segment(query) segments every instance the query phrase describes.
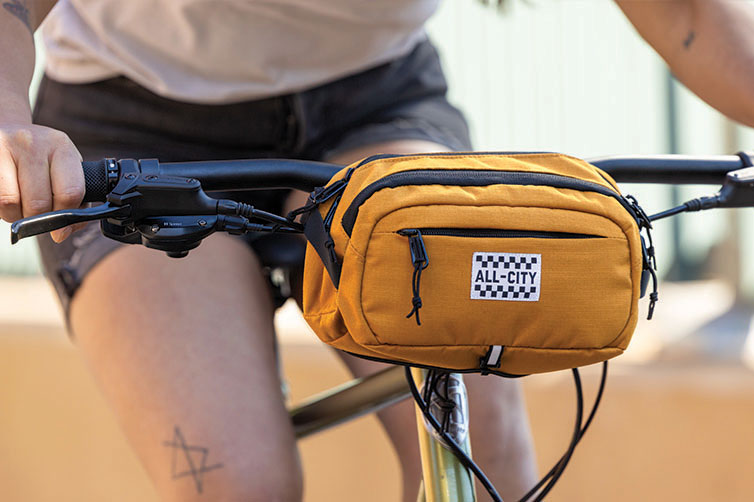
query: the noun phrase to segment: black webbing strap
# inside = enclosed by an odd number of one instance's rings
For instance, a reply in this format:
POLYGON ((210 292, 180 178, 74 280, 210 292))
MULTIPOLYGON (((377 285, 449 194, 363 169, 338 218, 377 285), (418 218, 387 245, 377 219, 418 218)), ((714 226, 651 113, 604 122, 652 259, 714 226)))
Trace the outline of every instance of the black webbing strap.
POLYGON ((336 289, 338 288, 341 271, 341 265, 338 260, 334 250, 334 243, 330 235, 325 228, 324 222, 319 211, 315 209, 307 216, 304 228, 304 234, 308 241, 316 251, 325 267, 336 289))

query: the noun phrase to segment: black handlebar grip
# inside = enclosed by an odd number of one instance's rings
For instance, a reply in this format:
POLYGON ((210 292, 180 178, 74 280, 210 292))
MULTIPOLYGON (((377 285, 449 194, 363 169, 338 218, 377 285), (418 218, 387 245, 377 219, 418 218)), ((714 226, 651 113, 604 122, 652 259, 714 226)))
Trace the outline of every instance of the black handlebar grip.
POLYGON ((83 202, 104 202, 109 191, 108 187, 107 164, 107 160, 103 160, 90 162, 83 162, 82 164, 85 180, 85 194, 83 202))

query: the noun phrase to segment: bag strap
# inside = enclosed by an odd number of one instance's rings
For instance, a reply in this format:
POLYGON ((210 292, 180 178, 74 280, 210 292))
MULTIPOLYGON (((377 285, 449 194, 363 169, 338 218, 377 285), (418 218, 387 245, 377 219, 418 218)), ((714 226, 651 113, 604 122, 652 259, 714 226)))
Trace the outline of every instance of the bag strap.
POLYGON ((308 214, 304 227, 304 234, 306 238, 318 254, 330 277, 336 289, 339 287, 339 283, 342 266, 339 262, 336 254, 334 250, 334 242, 326 228, 320 212, 315 209, 308 214))

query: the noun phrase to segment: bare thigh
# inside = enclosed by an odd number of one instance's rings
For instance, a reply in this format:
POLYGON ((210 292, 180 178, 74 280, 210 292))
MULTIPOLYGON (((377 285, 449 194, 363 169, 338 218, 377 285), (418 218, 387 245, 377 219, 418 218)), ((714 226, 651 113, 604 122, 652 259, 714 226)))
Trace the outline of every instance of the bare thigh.
POLYGON ((292 429, 282 402, 274 353, 271 300, 256 258, 242 242, 219 234, 207 240, 186 259, 169 259, 164 254, 138 246, 125 247, 112 253, 90 272, 71 304, 71 323, 78 345, 128 438, 164 501, 211 500, 215 501, 300 500, 301 476, 292 429))

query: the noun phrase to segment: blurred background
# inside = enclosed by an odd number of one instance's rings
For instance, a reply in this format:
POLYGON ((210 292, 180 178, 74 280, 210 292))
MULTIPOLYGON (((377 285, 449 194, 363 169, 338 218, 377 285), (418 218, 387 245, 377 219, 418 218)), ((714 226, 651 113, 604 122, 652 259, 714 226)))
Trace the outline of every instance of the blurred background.
MULTIPOLYGON (((749 475, 754 461, 754 336, 750 336, 754 301, 754 219, 750 209, 683 216, 658 223, 654 232, 663 282, 655 320, 641 323, 628 352, 613 363, 602 409, 550 499, 555 500, 719 500, 754 500, 754 479, 749 475)), ((582 156, 671 153, 721 154, 754 148, 754 131, 733 124, 692 95, 670 75, 660 58, 639 38, 611 1, 603 0, 509 0, 504 10, 471 1, 445 1, 428 28, 440 50, 451 87, 451 100, 465 111, 470 121, 476 150, 551 150, 582 156)), ((9 246, 7 224, 1 223, 0 238, 0 501, 154 501, 156 497, 67 337, 56 301, 40 274, 37 251, 32 240, 9 246)), ((302 442, 307 501, 362 500, 398 500, 399 475, 395 459, 374 419, 368 417, 302 442)), ((346 373, 307 328, 292 305, 287 305, 278 316, 285 366, 295 400, 346 380, 346 373)), ((569 440, 575 401, 568 372, 527 378, 524 383, 542 472, 556 460, 569 440)), ((710 186, 676 188, 626 185, 623 192, 635 194, 649 213, 716 189, 710 186)), ((587 388, 597 387, 597 368, 586 369, 587 388)))

